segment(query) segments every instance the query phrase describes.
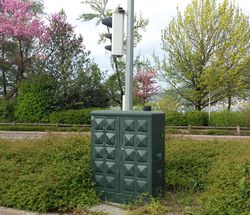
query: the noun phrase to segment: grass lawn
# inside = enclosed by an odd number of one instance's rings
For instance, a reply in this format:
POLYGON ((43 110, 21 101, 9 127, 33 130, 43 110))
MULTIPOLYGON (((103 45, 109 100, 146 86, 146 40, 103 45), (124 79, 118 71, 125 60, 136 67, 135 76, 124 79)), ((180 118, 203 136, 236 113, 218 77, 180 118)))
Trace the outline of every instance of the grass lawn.
MULTIPOLYGON (((166 195, 158 199, 154 199, 146 205, 139 199, 131 205, 126 206, 129 215, 180 214, 209 214, 248 215, 250 208, 250 141, 233 142, 217 141, 200 141, 172 139, 166 139, 166 195)), ((0 140, 0 205, 10 207, 42 212, 53 211, 75 211, 75 214, 89 214, 83 209, 98 202, 90 177, 90 168, 89 164, 90 152, 89 137, 84 137, 80 135, 69 137, 63 137, 51 136, 47 138, 35 140, 0 140)))

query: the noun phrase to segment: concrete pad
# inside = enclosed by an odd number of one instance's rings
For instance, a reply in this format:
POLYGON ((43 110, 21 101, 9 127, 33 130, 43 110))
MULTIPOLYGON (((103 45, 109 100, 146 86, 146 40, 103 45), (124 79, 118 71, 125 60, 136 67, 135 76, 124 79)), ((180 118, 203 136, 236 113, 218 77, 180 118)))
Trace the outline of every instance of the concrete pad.
MULTIPOLYGON (((6 208, 4 207, 0 207, 0 215, 45 215, 45 214, 38 213, 23 211, 15 209, 6 208)), ((60 214, 54 213, 48 213, 47 215, 58 215, 60 214)))
POLYGON ((89 209, 90 212, 103 212, 108 214, 109 215, 125 215, 125 210, 120 208, 113 205, 104 204, 101 204, 94 206, 89 209))

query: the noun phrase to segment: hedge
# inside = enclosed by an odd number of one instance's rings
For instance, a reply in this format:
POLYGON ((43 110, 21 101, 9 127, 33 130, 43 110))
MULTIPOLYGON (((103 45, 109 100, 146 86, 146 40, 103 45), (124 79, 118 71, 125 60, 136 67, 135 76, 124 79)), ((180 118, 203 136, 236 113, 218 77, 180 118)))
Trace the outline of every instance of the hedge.
POLYGON ((248 116, 243 112, 234 112, 226 111, 222 111, 220 112, 212 112, 211 115, 210 125, 213 126, 233 127, 240 126, 249 126, 250 128, 250 125, 248 125, 247 120, 250 116, 248 116))
POLYGON ((250 111, 234 112, 225 111, 215 112, 211 112, 211 117, 209 122, 208 112, 200 111, 192 111, 184 113, 178 112, 172 112, 166 113, 166 124, 169 126, 185 126, 189 125, 198 126, 206 126, 210 125, 211 126, 232 127, 240 126, 245 127, 250 127, 250 111))
MULTIPOLYGON (((85 207, 97 202, 97 198, 90 179, 90 141, 88 137, 77 136, 64 138, 60 137, 50 136, 49 138, 34 140, 0 140, 0 205, 10 207, 41 212, 54 211, 66 211, 70 209, 85 207)), ((249 214, 250 196, 250 141, 199 141, 172 139, 168 139, 166 147, 166 179, 167 191, 173 194, 180 192, 188 194, 193 193, 195 197, 195 214, 210 215, 224 214, 233 215, 239 214, 244 215, 249 214)), ((157 212, 159 210, 163 212, 169 205, 164 205, 154 201, 150 209, 155 209, 157 213, 152 213, 152 210, 148 213, 144 210, 139 213, 131 213, 133 214, 162 214, 157 212)))
POLYGON ((97 199, 90 177, 90 166, 89 162, 90 156, 89 138, 79 136, 63 138, 52 136, 45 139, 12 141, 8 140, 0 140, 0 206, 12 207, 20 209, 42 212, 55 211, 55 210, 64 211, 75 208, 95 204, 97 199))
POLYGON ((236 142, 232 141, 202 141, 180 140, 170 140, 167 145, 166 153, 167 157, 166 164, 166 178, 167 190, 176 193, 176 192, 195 193, 196 198, 194 203, 199 205, 197 206, 195 214, 210 215, 226 214, 230 215, 245 214, 245 215, 249 214, 250 196, 250 141, 240 141, 236 142))
POLYGON ((49 115, 49 119, 50 123, 54 123, 71 124, 90 124, 91 122, 91 113, 93 110, 97 110, 101 108, 86 108, 88 109, 76 110, 69 110, 54 112, 49 115))

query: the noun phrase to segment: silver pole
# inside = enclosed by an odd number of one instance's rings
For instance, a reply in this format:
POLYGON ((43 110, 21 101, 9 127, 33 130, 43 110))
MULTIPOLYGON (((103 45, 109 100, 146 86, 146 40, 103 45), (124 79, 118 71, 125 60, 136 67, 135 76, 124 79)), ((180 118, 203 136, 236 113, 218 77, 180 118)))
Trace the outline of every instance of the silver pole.
POLYGON ((134 35, 134 0, 128 0, 127 14, 127 41, 126 39, 127 45, 126 65, 125 84, 125 105, 124 110, 127 111, 132 110, 133 106, 133 63, 134 35))

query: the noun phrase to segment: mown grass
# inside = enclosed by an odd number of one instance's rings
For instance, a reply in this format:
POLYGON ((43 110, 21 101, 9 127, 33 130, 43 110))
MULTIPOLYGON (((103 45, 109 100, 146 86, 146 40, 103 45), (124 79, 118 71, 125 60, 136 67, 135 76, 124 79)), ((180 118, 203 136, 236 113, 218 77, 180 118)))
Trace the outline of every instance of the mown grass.
MULTIPOLYGON (((171 138, 166 140, 166 195, 158 199, 153 199, 147 204, 140 200, 136 201, 133 205, 128 205, 128 215, 159 215, 175 213, 182 214, 218 215, 222 214, 231 215, 245 215, 249 214, 250 208, 250 141, 202 141, 184 140, 171 138)), ((98 201, 90 179, 90 168, 89 164, 90 154, 89 138, 80 136, 62 137, 51 136, 45 139, 16 141, 4 140, 0 140, 0 205, 10 207, 44 212, 57 210, 61 211, 65 211, 77 208, 83 208, 98 201)))

